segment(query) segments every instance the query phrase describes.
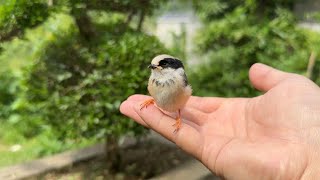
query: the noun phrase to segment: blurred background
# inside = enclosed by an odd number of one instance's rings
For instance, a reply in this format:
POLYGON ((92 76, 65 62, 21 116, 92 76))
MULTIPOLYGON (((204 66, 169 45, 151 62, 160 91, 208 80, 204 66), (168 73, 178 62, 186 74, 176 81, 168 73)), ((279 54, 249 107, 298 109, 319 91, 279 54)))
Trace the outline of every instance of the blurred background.
POLYGON ((319 31, 320 11, 320 0, 198 0, 91 0, 1 0, 0 6, 0 167, 6 167, 71 150, 75 150, 106 141, 105 155, 64 171, 41 176, 46 179, 72 178, 79 179, 145 179, 155 177, 183 164, 190 157, 167 143, 161 143, 151 137, 156 136, 119 113, 119 104, 129 96, 136 93, 147 94, 147 80, 150 72, 146 67, 154 56, 164 53, 174 55, 185 62, 189 80, 194 90, 194 95, 232 97, 237 96, 248 97, 255 96, 260 93, 252 87, 248 79, 248 71, 251 65, 258 61, 286 71, 302 74, 320 84, 320 64, 319 60, 320 40, 319 31), (124 148, 124 141, 131 136, 131 145, 124 148))

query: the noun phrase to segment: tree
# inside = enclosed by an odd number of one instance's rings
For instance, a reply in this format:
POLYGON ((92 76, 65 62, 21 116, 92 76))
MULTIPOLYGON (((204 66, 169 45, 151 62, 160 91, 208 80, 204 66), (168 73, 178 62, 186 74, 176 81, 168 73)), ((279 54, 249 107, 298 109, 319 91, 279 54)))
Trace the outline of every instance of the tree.
POLYGON ((308 36, 305 30, 297 27, 295 18, 292 13, 292 9, 294 1, 266 1, 248 0, 244 2, 235 1, 222 1, 217 0, 208 2, 203 1, 195 3, 196 10, 205 23, 203 27, 200 31, 197 39, 198 51, 207 57, 203 65, 200 65, 191 77, 191 81, 197 82, 194 86, 195 92, 202 95, 231 96, 252 96, 258 94, 251 86, 248 77, 248 71, 251 65, 257 62, 265 63, 284 70, 304 74, 307 68, 308 59, 312 50, 308 36), (211 6, 215 8, 207 8, 211 6))
POLYGON ((53 132, 58 141, 62 142, 66 147, 79 142, 86 138, 99 139, 107 137, 109 143, 116 143, 118 138, 126 134, 135 135, 143 134, 145 129, 122 116, 118 110, 120 103, 132 93, 146 93, 146 84, 149 73, 146 68, 153 56, 167 51, 155 37, 145 34, 141 30, 144 17, 151 14, 165 0, 159 1, 154 0, 148 1, 142 0, 128 1, 103 0, 87 1, 82 0, 48 1, 27 1, 11 0, 0 6, 0 14, 4 15, 0 22, 0 26, 5 28, 1 35, 1 48, 0 61, 3 65, 0 69, 0 78, 15 86, 14 92, 0 85, 1 97, 1 110, 7 109, 2 116, 26 137, 31 138, 48 131, 53 132), (135 15, 140 16, 136 22, 129 23, 135 15), (129 24, 137 24, 134 28, 129 24), (4 98, 9 94, 11 98, 4 98), (9 78, 8 74, 13 74, 9 78))

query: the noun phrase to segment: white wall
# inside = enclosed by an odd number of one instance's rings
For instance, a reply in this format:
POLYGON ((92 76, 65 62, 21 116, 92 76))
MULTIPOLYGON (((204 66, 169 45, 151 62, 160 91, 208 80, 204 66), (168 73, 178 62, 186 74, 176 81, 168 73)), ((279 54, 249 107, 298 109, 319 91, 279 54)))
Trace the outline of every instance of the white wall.
POLYGON ((181 34, 183 30, 183 26, 185 27, 186 35, 186 55, 188 63, 196 63, 197 61, 195 56, 193 52, 192 51, 194 48, 193 38, 195 37, 197 31, 201 25, 200 21, 196 16, 192 10, 186 10, 188 11, 178 12, 168 12, 159 17, 157 21, 156 34, 156 35, 160 40, 163 43, 168 47, 171 47, 173 43, 172 34, 173 33, 177 34, 177 35, 181 34))

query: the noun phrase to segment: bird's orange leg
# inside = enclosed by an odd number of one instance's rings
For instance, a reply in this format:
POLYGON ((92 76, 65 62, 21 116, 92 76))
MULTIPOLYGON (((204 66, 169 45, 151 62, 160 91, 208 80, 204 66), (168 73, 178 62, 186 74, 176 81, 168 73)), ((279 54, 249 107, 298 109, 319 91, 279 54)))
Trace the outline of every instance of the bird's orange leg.
POLYGON ((142 110, 143 108, 147 108, 147 106, 151 105, 149 104, 154 104, 154 99, 150 99, 145 101, 141 104, 140 105, 141 108, 139 109, 142 110))
POLYGON ((175 124, 171 125, 175 127, 176 127, 176 130, 175 128, 174 133, 178 132, 181 126, 181 119, 180 108, 178 111, 178 116, 177 116, 175 124))

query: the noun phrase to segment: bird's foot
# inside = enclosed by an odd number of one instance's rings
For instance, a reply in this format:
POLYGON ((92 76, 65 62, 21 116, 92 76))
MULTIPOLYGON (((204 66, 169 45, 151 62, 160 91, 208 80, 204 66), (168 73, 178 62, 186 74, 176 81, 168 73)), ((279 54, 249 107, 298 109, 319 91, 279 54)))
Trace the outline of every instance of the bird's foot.
POLYGON ((144 109, 142 108, 147 108, 147 106, 151 105, 149 104, 154 104, 154 99, 150 99, 145 101, 141 104, 140 105, 140 110, 144 109))
POLYGON ((177 117, 176 120, 175 124, 171 125, 175 127, 175 129, 173 133, 177 133, 179 130, 181 126, 181 121, 180 117, 177 117))

